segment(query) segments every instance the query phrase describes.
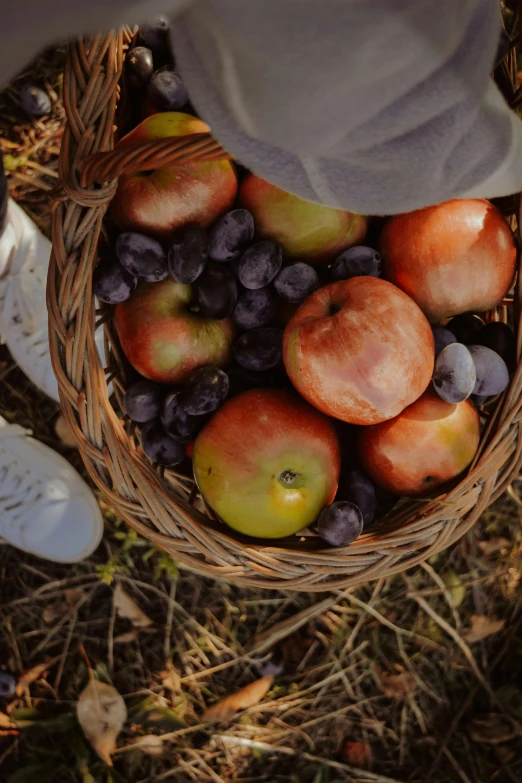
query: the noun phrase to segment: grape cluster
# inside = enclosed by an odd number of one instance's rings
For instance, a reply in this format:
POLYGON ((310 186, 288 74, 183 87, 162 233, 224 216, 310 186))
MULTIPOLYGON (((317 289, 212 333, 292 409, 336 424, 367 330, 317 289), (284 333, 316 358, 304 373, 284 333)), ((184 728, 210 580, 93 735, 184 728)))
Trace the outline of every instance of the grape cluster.
POLYGON ((214 413, 228 397, 230 389, 230 382, 227 373, 216 367, 207 366, 193 370, 183 389, 172 389, 143 378, 136 381, 129 386, 123 398, 124 413, 133 421, 141 425, 141 445, 146 456, 155 463, 172 467, 180 463, 186 458, 186 444, 193 441, 208 419, 208 414, 214 413))
POLYGON ((490 398, 504 391, 508 385, 510 369, 514 369, 516 353, 516 343, 513 331, 506 323, 492 322, 486 325, 480 317, 466 312, 450 320, 445 327, 434 327, 433 332, 435 347, 435 364, 433 376, 433 387, 440 397, 449 403, 457 403, 470 398, 479 406, 485 404, 490 398))

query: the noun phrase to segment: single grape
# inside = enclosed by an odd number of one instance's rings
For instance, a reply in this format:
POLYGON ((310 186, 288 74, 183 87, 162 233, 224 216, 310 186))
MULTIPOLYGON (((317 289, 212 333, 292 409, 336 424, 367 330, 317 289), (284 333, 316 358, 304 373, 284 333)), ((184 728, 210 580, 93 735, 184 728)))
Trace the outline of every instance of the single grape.
POLYGON ((501 65, 504 59, 507 55, 509 51, 511 43, 510 38, 507 32, 503 26, 500 32, 498 44, 493 67, 495 69, 501 65))
POLYGON ((360 536, 364 525, 363 516, 359 508, 352 502, 341 501, 335 502, 323 509, 318 520, 318 532, 321 537, 325 541, 332 546, 346 546, 350 544, 360 536))
POLYGON ((129 80, 132 85, 137 88, 142 88, 147 85, 154 71, 153 58, 151 50, 143 46, 138 46, 131 49, 128 53, 125 60, 125 65, 129 80))
POLYGON ((37 118, 49 114, 52 108, 50 99, 46 92, 32 84, 26 83, 20 89, 19 95, 22 108, 29 116, 37 118))
POLYGON ((448 329, 441 327, 436 327, 432 329, 433 333, 435 348, 435 358, 437 358, 440 353, 446 346, 457 342, 456 337, 448 329))
POLYGON ((164 65, 153 73, 148 84, 147 95, 152 105, 160 112, 178 111, 188 103, 189 98, 187 90, 180 76, 176 71, 173 65, 164 65))
POLYGON ((282 252, 281 248, 277 243, 268 240, 255 243, 245 251, 241 258, 239 269, 239 280, 245 288, 252 289, 264 288, 276 277, 282 266, 282 252))
POLYGON ((230 316, 236 304, 238 293, 238 288, 236 280, 226 266, 212 262, 207 264, 204 271, 195 283, 196 297, 202 317, 221 320, 230 316))
POLYGON ((281 270, 274 280, 274 287, 278 295, 285 300, 294 304, 300 303, 319 286, 319 277, 317 271, 311 266, 303 262, 297 262, 283 268, 281 270))
POLYGON ((207 263, 208 253, 208 240, 206 232, 199 225, 185 225, 174 236, 168 252, 168 265, 170 273, 175 280, 184 284, 191 284, 200 277, 207 263))
POLYGON ((364 526, 368 525, 375 519, 377 508, 377 500, 375 487, 365 474, 358 470, 348 470, 341 477, 336 497, 336 501, 347 501, 352 503, 359 508, 363 517, 364 526))
POLYGON ((476 379, 475 366, 468 348, 460 343, 452 343, 445 347, 436 359, 433 375, 433 386, 438 395, 448 403, 458 403, 464 401, 473 393, 476 379))
POLYGON ((179 401, 180 391, 176 391, 171 393, 165 398, 161 413, 161 422, 167 434, 176 440, 185 443, 192 441, 209 418, 205 415, 199 416, 192 416, 179 406, 179 401))
POLYGON ((186 450, 185 445, 174 439, 167 434, 159 420, 154 420, 144 424, 141 430, 141 444, 144 452, 149 459, 153 462, 161 465, 172 466, 182 462, 186 454, 186 450))
POLYGON ((169 273, 166 254, 160 242, 148 236, 134 232, 126 232, 119 235, 116 242, 116 254, 121 264, 133 275, 142 280, 149 282, 161 281, 167 277, 169 273))
POLYGON ((473 394, 483 396, 491 396, 496 395, 505 390, 509 383, 509 371, 505 362, 500 356, 488 347, 480 345, 470 345, 468 348, 473 360, 476 372, 476 381, 473 390, 473 394))
POLYGON ((469 313, 465 313, 456 316, 447 323, 446 327, 456 338, 457 342, 467 345, 469 343, 475 342, 476 335, 481 331, 484 326, 484 322, 479 316, 469 313))
POLYGON ((507 324, 500 322, 491 322, 484 327, 478 334, 475 339, 475 344, 482 345, 489 348, 499 354, 509 368, 514 368, 516 357, 516 340, 513 331, 507 324))
POLYGON ((16 690, 16 679, 9 673, 4 671, 0 671, 0 698, 9 698, 13 696, 16 690))
POLYGON ((254 235, 254 221, 252 215, 246 209, 235 209, 223 215, 211 229, 209 239, 209 254, 211 259, 217 262, 228 262, 240 257, 252 240, 254 235))
POLYGON ((282 361, 282 346, 283 330, 272 327, 264 327, 246 332, 234 343, 233 348, 234 357, 239 364, 248 370, 261 371, 275 367, 282 361))
POLYGON ((167 17, 160 16, 148 23, 140 25, 139 34, 140 43, 152 51, 155 59, 162 62, 172 59, 169 40, 170 30, 170 24, 167 17))
POLYGON ((216 410, 225 400, 229 394, 230 384, 228 376, 224 371, 217 367, 211 366, 205 366, 197 369, 192 372, 178 398, 178 404, 185 412, 193 416, 200 416, 216 410))
POLYGON ((124 411, 129 418, 134 421, 140 423, 144 423, 157 418, 160 414, 164 395, 165 395, 165 388, 158 384, 146 379, 135 381, 127 390, 123 399, 123 405, 124 411))
POLYGON ((337 281, 349 279, 358 276, 367 276, 380 277, 382 270, 382 260, 380 254, 372 248, 364 246, 357 246, 345 250, 341 255, 336 258, 331 267, 331 277, 332 281, 337 281))
POLYGON ((121 265, 117 259, 113 259, 108 261, 104 261, 97 266, 93 275, 93 294, 101 301, 110 304, 116 304, 125 301, 129 298, 136 287, 137 283, 137 278, 129 272, 121 265))
POLYGON ((232 314, 232 318, 236 325, 242 330, 248 330, 266 326, 274 319, 277 312, 277 302, 276 297, 270 287, 253 290, 245 289, 239 294, 237 302, 232 314))

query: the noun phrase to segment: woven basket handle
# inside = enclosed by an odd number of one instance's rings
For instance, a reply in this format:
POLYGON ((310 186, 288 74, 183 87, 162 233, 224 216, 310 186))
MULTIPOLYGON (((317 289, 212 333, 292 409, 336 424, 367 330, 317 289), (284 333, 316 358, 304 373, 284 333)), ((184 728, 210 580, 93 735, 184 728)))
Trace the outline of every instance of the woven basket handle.
POLYGON ((201 162, 229 160, 233 157, 208 133, 200 133, 185 136, 164 138, 131 145, 117 147, 113 150, 92 155, 85 159, 80 166, 80 185, 86 189, 113 180, 122 175, 127 175, 153 169, 166 168, 177 163, 201 162))

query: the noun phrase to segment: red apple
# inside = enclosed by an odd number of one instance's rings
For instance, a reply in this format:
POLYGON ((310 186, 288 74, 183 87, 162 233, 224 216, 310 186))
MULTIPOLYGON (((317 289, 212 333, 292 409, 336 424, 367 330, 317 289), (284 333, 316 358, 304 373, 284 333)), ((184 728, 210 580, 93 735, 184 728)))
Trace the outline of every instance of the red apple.
POLYGON ((448 201, 436 206, 393 217, 383 230, 381 237, 381 248, 386 278, 406 292, 421 308, 431 322, 469 311, 483 312, 493 308, 500 302, 512 283, 515 273, 516 251, 513 233, 500 212, 486 199, 448 201))
POLYGON ((417 495, 429 492, 459 475, 472 461, 478 447, 480 434, 479 415, 473 403, 468 400, 455 404, 444 401, 430 388, 416 401, 394 419, 360 430, 359 437, 359 454, 363 468, 378 485, 391 492, 401 495, 417 495))
MULTIPOLYGON (((120 177, 117 191, 111 203, 111 215, 122 230, 141 231, 161 239, 167 237, 176 229, 188 223, 195 222, 206 228, 233 205, 237 190, 237 179, 233 165, 228 161, 186 163, 120 177)), ((149 140, 208 132, 209 128, 205 123, 193 116, 178 112, 161 112, 148 117, 121 140, 117 146, 130 146, 149 140)))
POLYGON ((149 283, 141 282, 129 299, 115 307, 115 324, 122 348, 129 362, 142 376, 158 382, 171 384, 183 382, 195 368, 205 365, 225 366, 230 360, 234 329, 231 319, 216 321, 204 318, 191 309, 192 295, 191 286, 178 283, 170 277, 161 282, 149 283))
POLYGON ((195 441, 193 457, 194 472, 198 486, 206 501, 225 523, 241 533, 262 538, 279 538, 293 534, 315 521, 323 507, 333 501, 337 488, 340 470, 339 446, 333 425, 327 418, 287 391, 255 389, 244 393, 226 402, 201 432, 195 441))
POLYGON ((285 329, 283 347, 285 367, 293 384, 302 396, 324 413, 352 424, 370 425, 394 417, 421 395, 429 384, 434 366, 434 343, 432 331, 426 318, 416 304, 402 291, 384 280, 372 277, 356 277, 348 280, 332 283, 316 291, 303 303, 285 329))
POLYGON ((250 211, 254 218, 257 235, 261 238, 273 239, 281 245, 286 256, 311 263, 329 262, 346 249, 361 243, 366 235, 368 222, 367 218, 357 214, 310 202, 300 198, 250 173, 243 181, 240 187, 239 198, 240 205, 250 211))

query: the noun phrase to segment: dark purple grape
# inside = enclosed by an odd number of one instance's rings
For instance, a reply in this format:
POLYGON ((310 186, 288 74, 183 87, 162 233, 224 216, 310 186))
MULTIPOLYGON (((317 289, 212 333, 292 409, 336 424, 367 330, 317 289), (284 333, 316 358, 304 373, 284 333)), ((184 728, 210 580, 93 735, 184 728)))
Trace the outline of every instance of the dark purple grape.
POLYGON ((149 459, 153 462, 162 465, 171 466, 176 465, 182 462, 186 455, 186 450, 185 445, 174 439, 167 434, 159 420, 154 420, 144 424, 141 430, 141 444, 144 452, 149 459))
POLYGON ((239 280, 245 288, 252 289, 264 288, 276 277, 282 266, 282 251, 279 245, 272 241, 268 240, 255 243, 243 253, 239 267, 239 280))
POLYGON ((169 37, 170 33, 170 24, 168 19, 161 15, 149 23, 145 23, 140 26, 139 33, 140 43, 152 51, 155 59, 162 62, 172 59, 169 37))
POLYGON ((325 541, 332 546, 346 546, 350 544, 360 536, 364 525, 363 516, 360 510, 354 503, 350 502, 340 501, 332 504, 323 509, 318 520, 318 532, 321 537, 325 541))
POLYGON ((189 98, 187 90, 180 76, 175 70, 174 65, 164 65, 152 74, 148 85, 147 94, 152 105, 160 112, 178 111, 188 103, 189 98))
POLYGON ((433 386, 438 395, 448 403, 458 403, 464 401, 473 393, 476 379, 475 366, 471 354, 467 347, 459 343, 452 343, 442 350, 436 360, 433 375, 433 386))
POLYGON ((234 357, 239 364, 248 370, 257 371, 267 370, 277 366, 282 361, 282 347, 283 329, 271 327, 264 327, 246 332, 234 343, 233 348, 234 357))
POLYGON ((300 303, 319 286, 319 277, 317 271, 311 266, 303 262, 297 262, 283 268, 276 277, 274 281, 274 287, 278 295, 285 300, 291 303, 296 304, 300 303))
POLYGON ((129 51, 125 60, 125 65, 129 80, 132 85, 137 88, 142 88, 147 85, 154 71, 153 58, 151 50, 143 46, 138 46, 133 48, 129 51))
POLYGON ((341 477, 336 497, 336 501, 347 501, 352 503, 359 508, 363 517, 364 526, 368 525, 375 519, 377 508, 377 500, 375 487, 365 474, 358 470, 348 470, 341 477))
POLYGON ((505 362, 498 354, 486 346, 480 345, 469 345, 468 348, 473 360, 476 372, 476 381, 473 390, 473 394, 483 396, 491 396, 499 394, 506 389, 509 383, 509 371, 505 362))
POLYGON ((199 306, 201 315, 206 318, 221 320, 230 316, 236 304, 238 293, 237 281, 226 266, 210 262, 195 283, 196 298, 199 306))
POLYGON ((180 229, 175 235, 168 252, 168 264, 170 273, 174 279, 183 284, 190 284, 197 280, 204 270, 207 263, 208 253, 208 238, 206 232, 199 225, 187 225, 180 229))
POLYGON ((123 405, 124 411, 129 418, 134 421, 140 423, 144 423, 157 418, 160 414, 165 393, 165 387, 146 379, 135 381, 127 390, 123 399, 123 405))
POLYGON ((484 326, 484 322, 479 316, 469 313, 465 313, 456 316, 449 321, 445 327, 455 335, 457 342, 465 344, 475 342, 475 338, 484 326))
POLYGON ((185 412, 193 416, 200 416, 216 410, 225 400, 229 394, 230 384, 228 376, 224 371, 217 367, 211 366, 207 366, 196 369, 192 372, 184 388, 178 398, 178 404, 185 412))
POLYGON ((134 232, 126 232, 119 235, 116 242, 116 254, 120 262, 128 271, 139 279, 149 282, 156 282, 165 279, 169 273, 166 253, 160 242, 146 235, 134 232))
POLYGON ((32 84, 24 84, 20 89, 19 95, 22 108, 29 116, 37 118, 49 114, 52 108, 50 99, 46 92, 32 84))
POLYGON ((478 334, 475 339, 475 344, 487 347, 499 354, 509 368, 513 368, 516 357, 516 340, 513 331, 507 324, 500 322, 491 322, 484 327, 478 334))
POLYGON ((240 257, 252 240, 254 235, 254 221, 252 216, 246 209, 236 209, 223 215, 211 229, 209 239, 209 257, 216 262, 228 262, 240 257))
POLYGON ((130 297, 137 285, 137 278, 126 270, 116 258, 108 261, 104 261, 97 266, 93 275, 93 294, 101 301, 110 304, 117 304, 125 301, 130 297))
POLYGON ((457 342, 456 337, 448 329, 441 327, 434 327, 433 330, 433 334, 435 346, 435 357, 436 359, 443 349, 449 345, 457 342))
POLYGON ((13 696, 16 690, 17 683, 15 678, 8 672, 0 671, 0 698, 9 698, 13 696))
POLYGON ((227 372, 230 382, 230 396, 234 396, 250 389, 257 388, 291 388, 291 384, 284 368, 282 365, 265 371, 258 371, 248 370, 235 362, 227 368, 227 372))
POLYGON ((192 441, 206 422, 208 417, 206 415, 200 416, 192 416, 179 406, 179 401, 180 391, 176 391, 169 394, 164 401, 161 414, 161 422, 167 434, 176 440, 185 443, 192 441))
POLYGON ((275 318, 277 311, 277 300, 275 295, 269 287, 255 290, 244 289, 239 295, 236 305, 232 314, 232 318, 237 326, 244 331, 266 326, 275 318))
POLYGON ((511 42, 508 34, 506 30, 502 27, 501 29, 493 68, 495 69, 501 65, 504 59, 507 55, 510 49, 511 42))
POLYGON ((381 256, 377 251, 372 248, 364 246, 357 246, 345 250, 341 255, 336 258, 331 267, 331 277, 332 281, 337 281, 349 279, 358 276, 369 276, 380 277, 382 270, 382 261, 381 256))

